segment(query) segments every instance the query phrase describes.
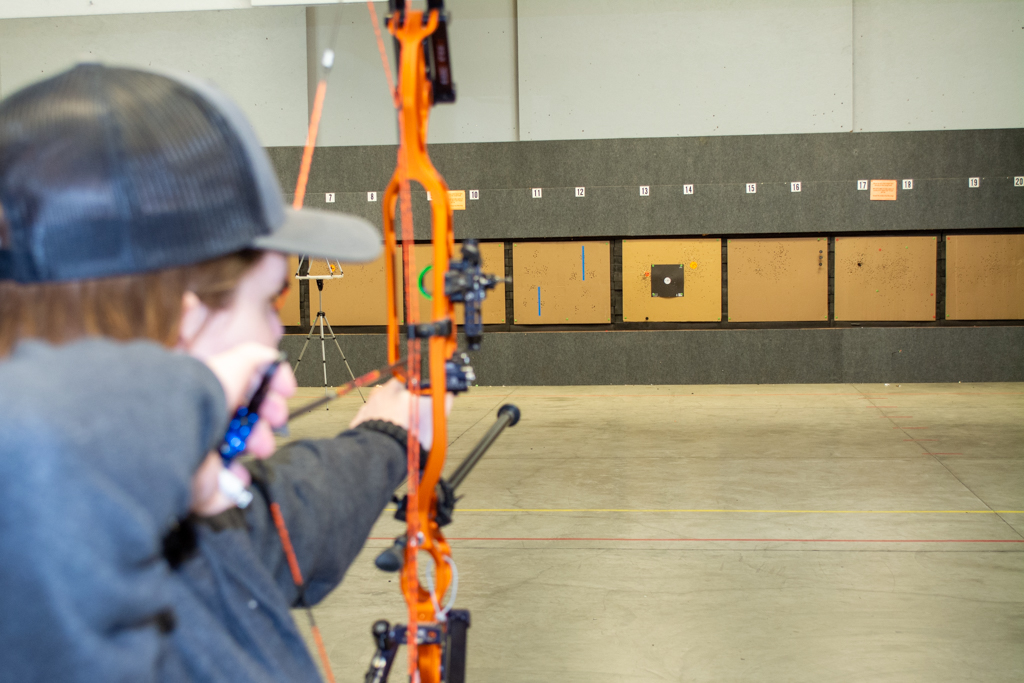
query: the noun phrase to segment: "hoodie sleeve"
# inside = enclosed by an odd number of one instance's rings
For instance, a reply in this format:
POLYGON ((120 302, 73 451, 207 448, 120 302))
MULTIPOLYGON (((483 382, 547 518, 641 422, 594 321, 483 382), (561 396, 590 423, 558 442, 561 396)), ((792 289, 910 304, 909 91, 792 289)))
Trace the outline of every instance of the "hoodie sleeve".
POLYGON ((174 619, 168 587, 170 571, 162 555, 161 541, 170 526, 188 512, 192 474, 219 437, 227 416, 223 391, 213 374, 199 362, 150 343, 120 344, 102 340, 89 340, 60 347, 24 342, 0 367, 0 558, 0 662, 0 680, 145 681, 153 679, 174 619))
POLYGON ((362 548, 375 522, 406 475, 406 451, 399 439, 374 430, 357 427, 329 440, 299 441, 285 446, 269 459, 252 461, 248 465, 254 481, 253 492, 258 498, 245 512, 253 545, 277 584, 293 606, 298 606, 302 597, 311 605, 320 601, 341 581, 347 569, 362 548), (300 597, 293 582, 269 508, 270 502, 276 502, 281 508, 306 586, 305 595, 300 597))

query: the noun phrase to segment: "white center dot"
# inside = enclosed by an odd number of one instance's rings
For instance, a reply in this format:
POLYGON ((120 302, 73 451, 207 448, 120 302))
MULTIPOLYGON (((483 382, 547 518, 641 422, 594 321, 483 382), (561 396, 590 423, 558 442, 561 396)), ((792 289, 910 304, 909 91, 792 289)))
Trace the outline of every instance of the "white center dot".
POLYGON ((665 277, 664 280, 664 284, 668 285, 669 284, 671 283, 671 278, 667 277, 665 277))

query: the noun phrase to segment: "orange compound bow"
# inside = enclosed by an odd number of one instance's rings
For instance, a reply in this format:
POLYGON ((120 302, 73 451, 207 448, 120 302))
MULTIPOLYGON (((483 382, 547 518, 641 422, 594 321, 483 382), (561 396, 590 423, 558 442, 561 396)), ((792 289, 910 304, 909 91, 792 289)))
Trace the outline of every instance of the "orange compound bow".
MULTIPOLYGON (((447 184, 432 164, 426 150, 427 127, 434 94, 422 44, 436 32, 442 20, 440 7, 425 13, 394 7, 387 26, 398 46, 398 83, 396 101, 398 109, 400 140, 397 167, 383 197, 386 282, 388 292, 387 359, 393 363, 401 356, 395 264, 398 244, 395 226, 396 204, 401 203, 402 243, 408 322, 407 337, 409 365, 407 383, 415 398, 422 392, 431 397, 434 440, 432 450, 421 474, 415 428, 418 424, 418 414, 410 417, 408 494, 404 508, 408 533, 398 541, 403 557, 400 583, 408 608, 408 626, 405 632, 409 654, 410 675, 424 683, 439 683, 442 675, 442 645, 449 630, 439 625, 447 619, 439 604, 452 585, 451 550, 436 521, 436 490, 446 458, 447 422, 444 403, 448 385, 447 360, 453 357, 457 347, 453 304, 445 291, 445 282, 454 246, 451 211, 447 184), (418 325, 417 299, 412 284, 416 278, 412 249, 413 239, 410 182, 417 181, 431 196, 434 294, 429 324, 418 325), (434 566, 433 591, 420 586, 417 559, 421 550, 429 554, 434 566), (421 387, 418 376, 420 339, 428 339, 429 388, 421 387)), ((396 649, 402 633, 376 634, 391 637, 396 649)), ((366 676, 375 678, 388 676, 385 669, 366 676)), ((466 384, 474 378, 463 373, 460 384, 466 384)))
MULTIPOLYGON (((436 103, 454 101, 443 0, 427 0, 427 11, 413 11, 409 0, 390 0, 391 12, 387 26, 398 48, 399 77, 397 87, 391 85, 391 74, 372 1, 367 3, 398 116, 400 138, 397 168, 384 194, 383 213, 387 302, 387 340, 388 366, 340 387, 336 393, 298 410, 295 417, 388 373, 405 382, 414 398, 410 403, 407 496, 397 502, 396 518, 406 522, 406 532, 377 558, 377 566, 386 571, 402 571, 400 583, 408 608, 408 626, 378 620, 371 630, 377 649, 365 678, 366 683, 386 682, 398 649, 404 641, 408 646, 411 683, 464 683, 466 631, 469 626, 469 611, 452 609, 457 587, 457 570, 441 528, 451 522, 456 489, 504 429, 519 422, 519 409, 507 404, 498 410, 498 419, 446 481, 441 476, 447 456, 446 394, 465 391, 476 378, 466 353, 459 353, 454 304, 463 303, 465 315, 463 330, 469 350, 478 350, 483 332, 481 306, 487 292, 504 279, 482 273, 479 247, 473 239, 463 242, 460 260, 454 260, 453 223, 447 185, 427 156, 426 141, 430 108, 436 103), (433 296, 430 322, 420 324, 413 252, 414 236, 409 182, 416 181, 431 195, 433 296), (399 320, 398 275, 395 264, 400 245, 395 227, 396 207, 400 207, 405 290, 407 353, 402 359, 399 320), (418 439, 420 394, 431 397, 433 446, 423 462, 418 439), (431 560, 427 589, 420 585, 417 559, 422 550, 431 560), (428 340, 429 381, 420 383, 421 340, 428 340)), ((324 57, 294 199, 295 208, 302 207, 334 52, 328 49, 324 57)), ((279 506, 270 505, 301 601, 305 606, 303 578, 279 506)), ((311 610, 306 606, 311 626, 328 681, 335 680, 311 610)))
MULTIPOLYGON (((463 244, 461 260, 454 260, 453 216, 446 183, 427 155, 426 143, 430 108, 438 102, 454 102, 455 96, 451 75, 443 0, 428 0, 426 12, 411 9, 410 3, 392 0, 387 26, 398 49, 398 83, 394 95, 400 134, 397 167, 382 199, 388 313, 387 336, 388 362, 395 363, 402 357, 396 263, 399 247, 395 221, 397 207, 401 213, 408 366, 404 378, 414 398, 410 417, 407 496, 398 502, 397 518, 406 522, 406 533, 377 559, 377 566, 388 571, 401 570, 400 584, 408 607, 408 626, 376 622, 372 631, 377 648, 365 680, 369 683, 386 681, 398 647, 404 639, 408 647, 410 679, 415 683, 461 683, 464 679, 466 634, 470 613, 452 609, 457 588, 457 571, 441 527, 450 522, 455 503, 454 490, 503 429, 518 422, 519 412, 514 406, 504 406, 495 425, 447 483, 441 476, 447 454, 446 394, 466 391, 475 379, 468 355, 459 352, 454 303, 465 304, 464 331, 469 349, 479 348, 482 326, 480 306, 487 292, 503 279, 481 273, 479 248, 472 239, 463 244), (420 323, 417 304, 410 183, 419 182, 431 198, 433 295, 430 322, 420 323), (424 464, 420 460, 417 430, 419 394, 431 397, 434 442, 424 464), (420 341, 427 340, 429 382, 420 383, 420 341), (426 553, 432 566, 426 570, 427 587, 420 584, 418 561, 420 551, 426 553)), ((383 41, 377 40, 386 66, 383 41)))
POLYGON ((395 256, 398 248, 395 227, 395 206, 401 201, 406 299, 409 303, 407 335, 410 362, 407 381, 414 398, 412 405, 417 406, 420 392, 431 396, 434 442, 424 470, 420 473, 415 427, 419 424, 417 414, 410 416, 408 493, 406 512, 407 530, 400 584, 409 610, 407 636, 410 672, 418 671, 421 683, 438 683, 441 675, 441 630, 435 625, 446 618, 438 604, 451 586, 450 548, 435 520, 436 499, 432 492, 438 484, 446 456, 447 423, 444 404, 447 385, 446 360, 454 355, 457 345, 453 305, 443 290, 454 243, 447 185, 432 164, 426 151, 426 137, 432 94, 421 44, 436 31, 440 18, 438 10, 432 10, 426 18, 421 11, 396 11, 389 17, 388 28, 399 45, 398 94, 400 142, 398 166, 383 196, 386 281, 388 289, 388 360, 393 363, 401 356, 396 289, 395 256), (431 324, 419 325, 415 294, 412 285, 415 279, 410 191, 410 181, 415 180, 431 195, 434 291, 431 324), (434 564, 434 591, 423 590, 418 577, 418 552, 428 552, 434 564), (418 379, 419 339, 428 338, 429 388, 424 390, 418 379))

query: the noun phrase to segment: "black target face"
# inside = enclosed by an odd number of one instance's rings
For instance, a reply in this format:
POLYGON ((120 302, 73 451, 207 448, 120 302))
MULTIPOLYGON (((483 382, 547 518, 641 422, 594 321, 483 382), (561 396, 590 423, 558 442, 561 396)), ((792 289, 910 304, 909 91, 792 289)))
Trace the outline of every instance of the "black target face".
POLYGON ((684 268, 682 264, 660 264, 651 266, 651 297, 682 297, 684 293, 684 268))

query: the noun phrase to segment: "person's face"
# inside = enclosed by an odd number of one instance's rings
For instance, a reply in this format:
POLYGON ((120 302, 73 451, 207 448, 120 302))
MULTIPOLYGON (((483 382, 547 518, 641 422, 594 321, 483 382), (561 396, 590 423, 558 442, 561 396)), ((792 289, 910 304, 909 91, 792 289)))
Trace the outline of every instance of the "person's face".
POLYGON ((242 278, 231 300, 225 308, 211 310, 189 291, 184 297, 178 347, 193 356, 202 359, 227 350, 245 342, 255 342, 276 348, 283 333, 283 329, 274 304, 285 285, 289 283, 287 261, 285 255, 268 251, 242 278))

